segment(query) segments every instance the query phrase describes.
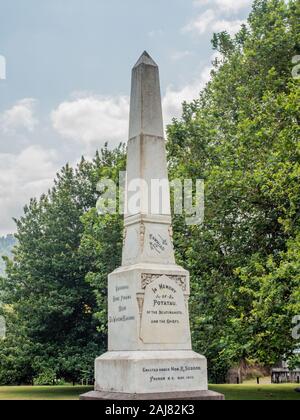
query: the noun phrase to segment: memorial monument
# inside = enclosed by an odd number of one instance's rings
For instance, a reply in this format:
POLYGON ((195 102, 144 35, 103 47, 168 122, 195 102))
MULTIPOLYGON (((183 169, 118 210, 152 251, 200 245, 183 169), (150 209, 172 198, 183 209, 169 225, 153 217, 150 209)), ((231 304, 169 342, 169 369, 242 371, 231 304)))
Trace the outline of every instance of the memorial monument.
POLYGON ((108 400, 169 399, 199 400, 204 399, 224 399, 223 395, 208 391, 207 374, 207 363, 205 357, 192 351, 188 306, 190 293, 189 272, 176 264, 173 246, 170 195, 167 167, 158 66, 145 51, 133 68, 132 80, 129 136, 127 158, 127 174, 125 196, 124 242, 123 248, 122 266, 109 275, 108 282, 108 352, 97 359, 95 363, 95 391, 81 396, 82 400, 104 399, 108 400), (163 198, 159 200, 159 191, 153 198, 153 180, 163 187, 163 198), (138 207, 132 204, 138 202, 138 207))

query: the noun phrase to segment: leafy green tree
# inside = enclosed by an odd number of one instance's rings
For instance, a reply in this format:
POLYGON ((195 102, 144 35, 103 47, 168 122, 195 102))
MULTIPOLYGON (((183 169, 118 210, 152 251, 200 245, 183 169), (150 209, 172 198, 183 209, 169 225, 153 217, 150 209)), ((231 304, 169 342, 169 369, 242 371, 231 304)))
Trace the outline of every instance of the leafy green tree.
POLYGON ((192 327, 196 348, 208 356, 213 380, 224 380, 227 368, 240 361, 257 362, 268 365, 276 363, 283 355, 289 356, 297 344, 291 337, 292 316, 299 313, 299 192, 299 81, 292 79, 292 57, 299 54, 300 38, 299 26, 300 18, 299 1, 256 0, 247 23, 235 37, 230 37, 226 32, 214 35, 213 46, 221 56, 215 61, 211 81, 201 94, 199 100, 184 105, 182 120, 175 120, 168 130, 171 176, 205 180, 205 199, 206 217, 204 226, 185 227, 181 218, 175 221, 177 254, 192 271, 192 297, 191 301, 192 327))
POLYGON ((3 275, 5 271, 5 264, 3 260, 3 257, 10 257, 11 255, 12 250, 16 243, 16 241, 13 235, 8 235, 4 237, 0 237, 0 275, 3 275))
MULTIPOLYGON (((83 256, 93 262, 90 266, 86 279, 94 292, 97 304, 97 307, 94 314, 97 321, 98 329, 102 334, 104 339, 103 346, 106 347, 107 327, 107 281, 108 275, 116 269, 121 263, 123 236, 123 215, 119 213, 120 198, 117 193, 117 212, 114 214, 107 213, 100 216, 95 208, 93 208, 83 215, 82 220, 84 227, 84 234, 82 238, 80 250, 83 256)), ((118 192, 120 187, 124 187, 120 182, 120 172, 126 171, 126 155, 124 147, 112 152, 107 151, 105 163, 101 165, 97 165, 97 180, 109 179, 115 183, 118 192)))
POLYGON ((0 367, 3 374, 0 378, 1 383, 30 383, 35 378, 39 379, 55 375, 68 381, 78 381, 82 378, 93 378, 93 366, 94 358, 105 350, 106 336, 97 332, 97 324, 93 315, 97 310, 95 294, 91 286, 86 280, 86 275, 96 263, 93 259, 94 255, 81 253, 80 245, 84 231, 84 226, 81 219, 84 213, 95 206, 98 194, 96 188, 98 176, 108 165, 108 160, 121 153, 120 149, 111 152, 105 147, 92 162, 82 160, 75 170, 67 164, 57 176, 52 189, 39 200, 33 199, 24 210, 24 216, 17 221, 17 244, 12 261, 7 260, 7 277, 0 280, 4 303, 2 313, 8 321, 8 331, 6 339, 0 343, 1 362, 0 367))

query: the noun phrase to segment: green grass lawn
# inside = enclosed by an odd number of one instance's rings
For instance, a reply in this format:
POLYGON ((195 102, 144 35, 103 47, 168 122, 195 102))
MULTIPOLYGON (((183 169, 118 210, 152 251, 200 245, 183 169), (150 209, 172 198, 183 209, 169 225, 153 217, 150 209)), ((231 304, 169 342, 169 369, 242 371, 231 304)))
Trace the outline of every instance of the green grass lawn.
MULTIPOLYGON (((246 384, 242 385, 211 385, 209 389, 225 394, 226 400, 300 400, 300 393, 295 392, 296 385, 291 384, 277 385, 253 385, 246 384)), ((65 386, 61 387, 0 387, 0 400, 78 400, 80 394, 84 393, 92 389, 89 387, 84 387, 78 386, 74 387, 70 386, 65 386)))
POLYGON ((293 384, 271 385, 264 385, 245 384, 241 385, 211 385, 209 389, 225 394, 226 400, 300 400, 300 393, 295 392, 295 389, 300 385, 293 384))
POLYGON ((91 387, 73 386, 42 387, 38 386, 33 387, 27 386, 22 386, 18 387, 0 387, 0 400, 78 400, 80 395, 91 390, 91 387))

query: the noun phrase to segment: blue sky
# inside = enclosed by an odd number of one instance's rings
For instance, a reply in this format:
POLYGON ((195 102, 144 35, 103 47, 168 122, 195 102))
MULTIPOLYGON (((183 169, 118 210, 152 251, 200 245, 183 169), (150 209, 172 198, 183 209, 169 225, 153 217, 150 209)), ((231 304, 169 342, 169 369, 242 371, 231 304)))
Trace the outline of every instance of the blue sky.
POLYGON ((182 101, 195 98, 208 79, 213 53, 210 42, 213 32, 224 30, 235 33, 249 14, 252 1, 247 0, 33 0, 1 0, 0 31, 0 55, 6 59, 6 80, 0 80, 0 235, 15 231, 11 218, 20 216, 24 205, 31 196, 38 196, 50 186, 57 170, 66 162, 75 163, 82 154, 90 156, 107 141, 113 146, 127 139, 128 121, 128 110, 131 68, 145 48, 160 66, 164 114, 166 124, 174 116, 180 115, 182 101))

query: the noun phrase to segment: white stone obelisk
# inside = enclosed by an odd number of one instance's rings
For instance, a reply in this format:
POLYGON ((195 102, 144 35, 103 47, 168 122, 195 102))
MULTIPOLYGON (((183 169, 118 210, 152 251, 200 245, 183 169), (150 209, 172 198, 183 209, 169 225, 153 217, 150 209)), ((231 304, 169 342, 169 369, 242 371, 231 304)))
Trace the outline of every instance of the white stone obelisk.
POLYGON ((112 399, 148 397, 162 398, 168 395, 173 398, 186 397, 190 395, 192 399, 222 399, 222 396, 208 392, 207 375, 207 365, 205 357, 192 351, 188 309, 190 291, 188 271, 176 265, 173 246, 169 187, 158 66, 145 51, 132 71, 132 82, 127 167, 124 231, 124 240, 122 266, 108 276, 108 352, 95 361, 95 393, 84 399, 112 399))

